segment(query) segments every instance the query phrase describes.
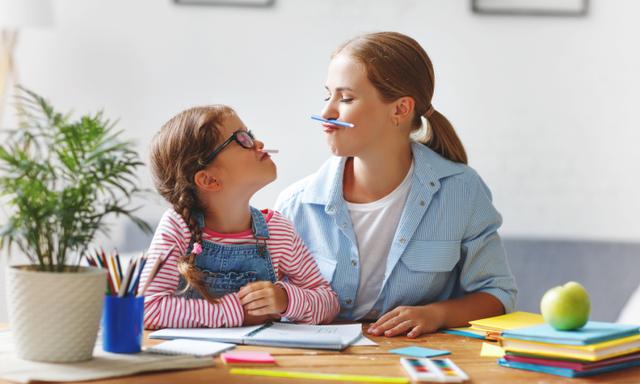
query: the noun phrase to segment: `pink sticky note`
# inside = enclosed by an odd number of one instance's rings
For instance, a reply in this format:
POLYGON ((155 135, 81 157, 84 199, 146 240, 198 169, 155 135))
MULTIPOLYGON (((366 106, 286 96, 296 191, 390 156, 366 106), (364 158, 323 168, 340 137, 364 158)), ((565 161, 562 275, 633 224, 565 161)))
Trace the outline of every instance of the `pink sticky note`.
POLYGON ((267 352, 255 352, 248 351, 244 352, 229 352, 221 354, 221 358, 225 363, 230 364, 271 364, 275 363, 275 360, 271 354, 267 352))

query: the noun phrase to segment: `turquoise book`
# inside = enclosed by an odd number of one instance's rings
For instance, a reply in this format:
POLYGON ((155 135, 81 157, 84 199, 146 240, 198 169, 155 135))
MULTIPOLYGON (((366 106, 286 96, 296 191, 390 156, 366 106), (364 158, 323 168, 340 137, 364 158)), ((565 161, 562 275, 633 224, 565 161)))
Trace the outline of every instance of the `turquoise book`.
POLYGON ((640 360, 619 363, 593 369, 581 371, 565 368, 518 362, 508 361, 503 358, 498 360, 500 366, 544 373, 571 378, 578 377, 586 377, 620 370, 628 368, 640 366, 640 360))
POLYGON ((585 326, 577 330, 565 331, 559 331, 547 324, 505 331, 503 332, 502 337, 516 339, 547 343, 555 344, 574 345, 588 345, 625 337, 634 335, 640 333, 640 326, 611 323, 607 322, 589 321, 585 326))

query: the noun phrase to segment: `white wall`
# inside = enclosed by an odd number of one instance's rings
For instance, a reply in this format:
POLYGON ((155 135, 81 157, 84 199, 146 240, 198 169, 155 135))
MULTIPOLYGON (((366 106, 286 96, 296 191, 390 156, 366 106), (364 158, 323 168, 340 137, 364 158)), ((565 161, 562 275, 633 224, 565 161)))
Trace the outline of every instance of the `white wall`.
MULTIPOLYGON (((351 0, 277 0, 273 8, 191 7, 158 0, 60 0, 56 1, 57 23, 53 29, 24 31, 16 54, 21 76, 25 85, 48 97, 58 108, 86 112, 103 108, 109 116, 120 117, 120 127, 137 142, 145 159, 150 138, 169 117, 192 104, 223 103, 234 106, 246 123, 270 146, 282 150, 275 160, 279 168, 279 179, 256 195, 254 205, 269 208, 282 188, 315 170, 329 154, 321 130, 308 116, 321 110, 327 64, 332 50, 346 39, 362 32, 394 30, 409 34, 421 42, 434 62, 436 73, 435 107, 452 120, 468 150, 471 165, 482 175, 493 191, 495 203, 504 216, 503 235, 640 241, 636 217, 640 211, 640 160, 637 106, 640 102, 639 2, 632 0, 594 0, 587 18, 543 18, 478 16, 471 13, 468 0, 351 0)), ((158 198, 145 205, 144 216, 158 219, 162 204, 158 198)), ((142 169, 140 182, 151 186, 147 169, 142 169)), ((123 238, 118 226, 111 241, 114 245, 123 238)))

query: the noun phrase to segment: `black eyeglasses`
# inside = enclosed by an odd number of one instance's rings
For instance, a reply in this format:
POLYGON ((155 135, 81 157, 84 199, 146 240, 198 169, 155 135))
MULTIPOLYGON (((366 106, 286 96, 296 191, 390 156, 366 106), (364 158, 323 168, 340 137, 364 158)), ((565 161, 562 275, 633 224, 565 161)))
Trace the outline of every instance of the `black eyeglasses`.
POLYGON ((234 141, 238 143, 241 146, 246 149, 250 149, 254 148, 255 144, 254 140, 254 136, 252 132, 247 130, 237 130, 226 140, 216 148, 213 151, 210 155, 205 158, 201 165, 205 166, 209 164, 224 148, 234 141))

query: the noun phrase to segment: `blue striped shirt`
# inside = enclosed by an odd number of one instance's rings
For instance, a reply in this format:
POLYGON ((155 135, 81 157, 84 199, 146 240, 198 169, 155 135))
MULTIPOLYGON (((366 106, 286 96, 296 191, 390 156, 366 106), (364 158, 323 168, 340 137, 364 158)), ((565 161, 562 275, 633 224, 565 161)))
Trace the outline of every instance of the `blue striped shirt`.
MULTIPOLYGON (((504 248, 497 231, 503 220, 492 204, 490 191, 475 171, 466 165, 449 161, 422 144, 412 143, 414 166, 412 185, 387 258, 383 283, 371 314, 378 316, 400 305, 414 306, 459 297, 472 292, 487 292, 500 300, 507 312, 514 310, 517 292, 515 281, 508 264, 504 248)), ((317 172, 293 184, 281 193, 275 208, 292 220, 296 229, 314 257, 323 276, 330 282, 340 299, 341 311, 338 318, 353 320, 354 306, 359 279, 359 257, 356 239, 343 193, 343 175, 346 158, 332 157, 317 172)))

